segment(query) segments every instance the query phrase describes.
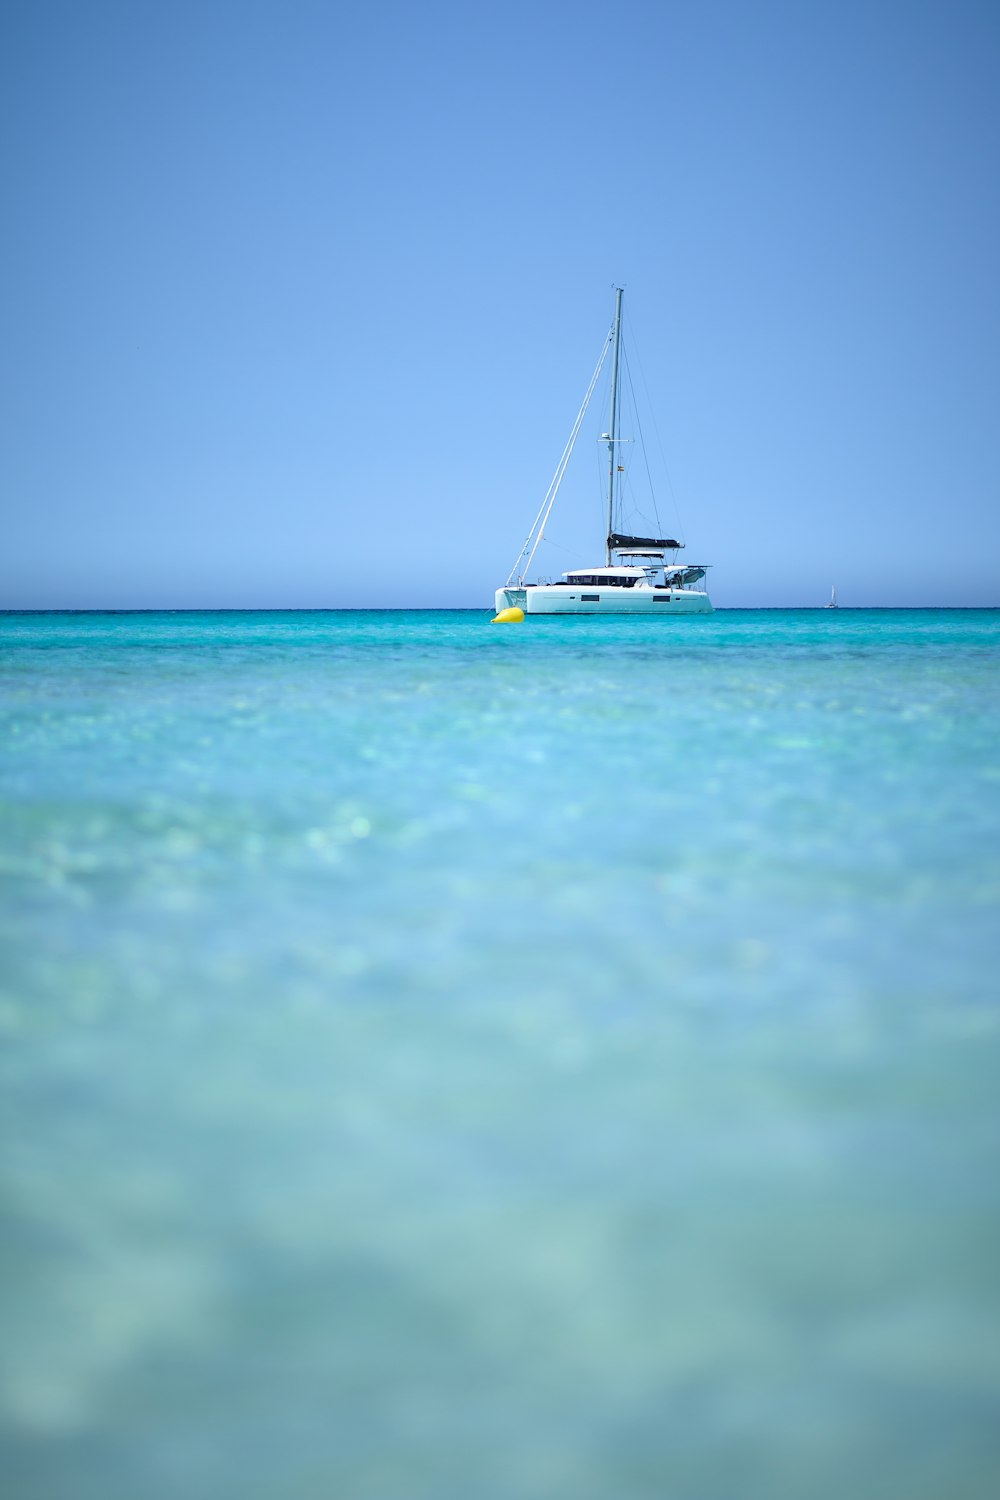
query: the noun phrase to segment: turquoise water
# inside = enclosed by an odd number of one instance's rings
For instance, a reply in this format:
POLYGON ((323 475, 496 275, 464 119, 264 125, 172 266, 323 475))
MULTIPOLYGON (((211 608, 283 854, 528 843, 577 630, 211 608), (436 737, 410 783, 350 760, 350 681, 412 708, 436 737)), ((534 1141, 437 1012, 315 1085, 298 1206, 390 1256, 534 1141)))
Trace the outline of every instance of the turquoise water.
POLYGON ((3 1325, 0 1346, 5 1494, 48 1500, 809 1500, 993 1497, 1000 1487, 1000 1018, 996 982, 1000 885, 1000 611, 730 611, 682 621, 556 619, 492 628, 485 613, 7 615, 0 618, 2 850, 3 1325))

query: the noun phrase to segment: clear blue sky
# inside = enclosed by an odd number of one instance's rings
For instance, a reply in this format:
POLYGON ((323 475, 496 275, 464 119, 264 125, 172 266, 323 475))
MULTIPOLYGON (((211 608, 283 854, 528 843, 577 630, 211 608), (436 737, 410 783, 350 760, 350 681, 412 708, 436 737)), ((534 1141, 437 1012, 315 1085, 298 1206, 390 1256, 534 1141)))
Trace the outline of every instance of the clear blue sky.
MULTIPOLYGON (((1000 4, 973 0, 687 0, 614 4, 331 4, 316 0, 6 1, 0 25, 3 209, 0 607, 489 606, 553 472, 612 315, 612 284, 622 282, 670 472, 665 518, 681 517, 691 559, 708 561, 717 605, 820 604, 836 581, 842 604, 1000 604, 1000 4)), ((568 567, 601 560, 590 451, 563 502, 568 567)))

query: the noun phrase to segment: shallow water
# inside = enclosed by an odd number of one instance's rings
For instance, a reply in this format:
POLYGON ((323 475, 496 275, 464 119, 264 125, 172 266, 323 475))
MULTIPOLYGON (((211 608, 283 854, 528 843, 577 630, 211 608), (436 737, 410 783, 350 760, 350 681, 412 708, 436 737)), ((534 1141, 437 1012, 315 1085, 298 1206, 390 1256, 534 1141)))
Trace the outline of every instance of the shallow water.
POLYGON ((496 628, 475 611, 0 616, 2 954, 4 1314, 0 1351, 6 1492, 55 1500, 327 1500, 731 1500, 992 1497, 1000 1484, 1000 1231, 997 960, 1000 883, 1000 611, 730 611, 673 621, 554 619, 496 628))

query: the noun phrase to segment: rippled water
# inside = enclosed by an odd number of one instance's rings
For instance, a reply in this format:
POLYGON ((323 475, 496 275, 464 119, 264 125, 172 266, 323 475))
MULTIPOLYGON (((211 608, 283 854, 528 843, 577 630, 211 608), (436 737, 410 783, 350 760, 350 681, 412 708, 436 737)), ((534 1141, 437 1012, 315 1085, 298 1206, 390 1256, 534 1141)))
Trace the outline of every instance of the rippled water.
POLYGON ((1000 1490, 1000 1275, 998 904, 1000 893, 1000 611, 736 611, 677 621, 553 619, 495 628, 479 612, 0 616, 2 844, 3 1322, 0 1351, 6 1493, 51 1500, 813 1500, 990 1498, 1000 1490))

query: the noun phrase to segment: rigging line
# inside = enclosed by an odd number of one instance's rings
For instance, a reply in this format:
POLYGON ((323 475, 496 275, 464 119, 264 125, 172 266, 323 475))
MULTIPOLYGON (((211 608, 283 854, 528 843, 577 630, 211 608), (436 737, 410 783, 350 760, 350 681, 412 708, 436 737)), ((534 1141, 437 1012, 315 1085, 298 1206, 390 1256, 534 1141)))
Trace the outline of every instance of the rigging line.
POLYGON ((606 469, 602 452, 603 445, 598 438, 593 445, 594 477, 593 493, 591 499, 596 521, 596 534, 600 536, 601 530, 606 524, 606 513, 607 503, 606 488, 607 480, 606 469))
POLYGON ((536 551, 543 538, 546 524, 601 372, 611 343, 612 334, 609 332, 569 438, 564 449, 555 473, 519 555, 508 576, 505 587, 511 584, 527 552, 527 559, 519 576, 519 581, 528 571, 536 551))
MULTIPOLYGON (((614 459, 617 490, 617 504, 615 524, 613 530, 624 531, 629 517, 638 514, 630 465, 625 464, 625 447, 634 440, 630 438, 619 437, 614 459), (626 503, 630 509, 626 513, 626 503)), ((638 421, 628 364, 627 346, 624 327, 620 353, 622 378, 619 403, 620 423, 620 433, 627 427, 630 420, 634 426, 638 421)))
POLYGON ((531 552, 525 567, 526 571, 541 539, 546 521, 574 445, 581 424, 606 357, 611 338, 609 333, 586 395, 552 481, 543 499, 518 558, 507 579, 507 586, 511 583, 523 558, 531 547, 531 552), (532 548, 531 541, 541 520, 541 530, 532 548))
MULTIPOLYGON (((650 495, 657 531, 662 530, 657 506, 654 486, 639 411, 639 406, 632 378, 630 365, 626 356, 625 362, 627 379, 632 400, 633 412, 648 481, 650 495)), ((631 486, 631 474, 627 476, 631 486)))
MULTIPOLYGON (((595 469, 594 504, 599 536, 603 533, 607 523, 607 496, 608 474, 606 458, 606 440, 603 435, 595 440, 593 447, 595 469)), ((608 375, 602 382, 597 396, 599 409, 604 410, 608 409, 610 398, 610 370, 608 375)))
POLYGON ((684 537, 684 524, 666 456, 665 450, 656 417, 656 410, 650 396, 648 384, 638 347, 635 347, 636 360, 650 412, 653 428, 657 443, 670 498, 678 526, 678 535, 684 537))
MULTIPOLYGON (((618 503, 614 531, 625 531, 630 517, 637 513, 630 464, 626 464, 625 449, 634 440, 620 436, 615 455, 616 475, 618 490, 618 503)), ((621 357, 622 383, 619 404, 621 431, 630 423, 634 426, 636 418, 634 396, 631 390, 626 342, 623 329, 621 357)))

